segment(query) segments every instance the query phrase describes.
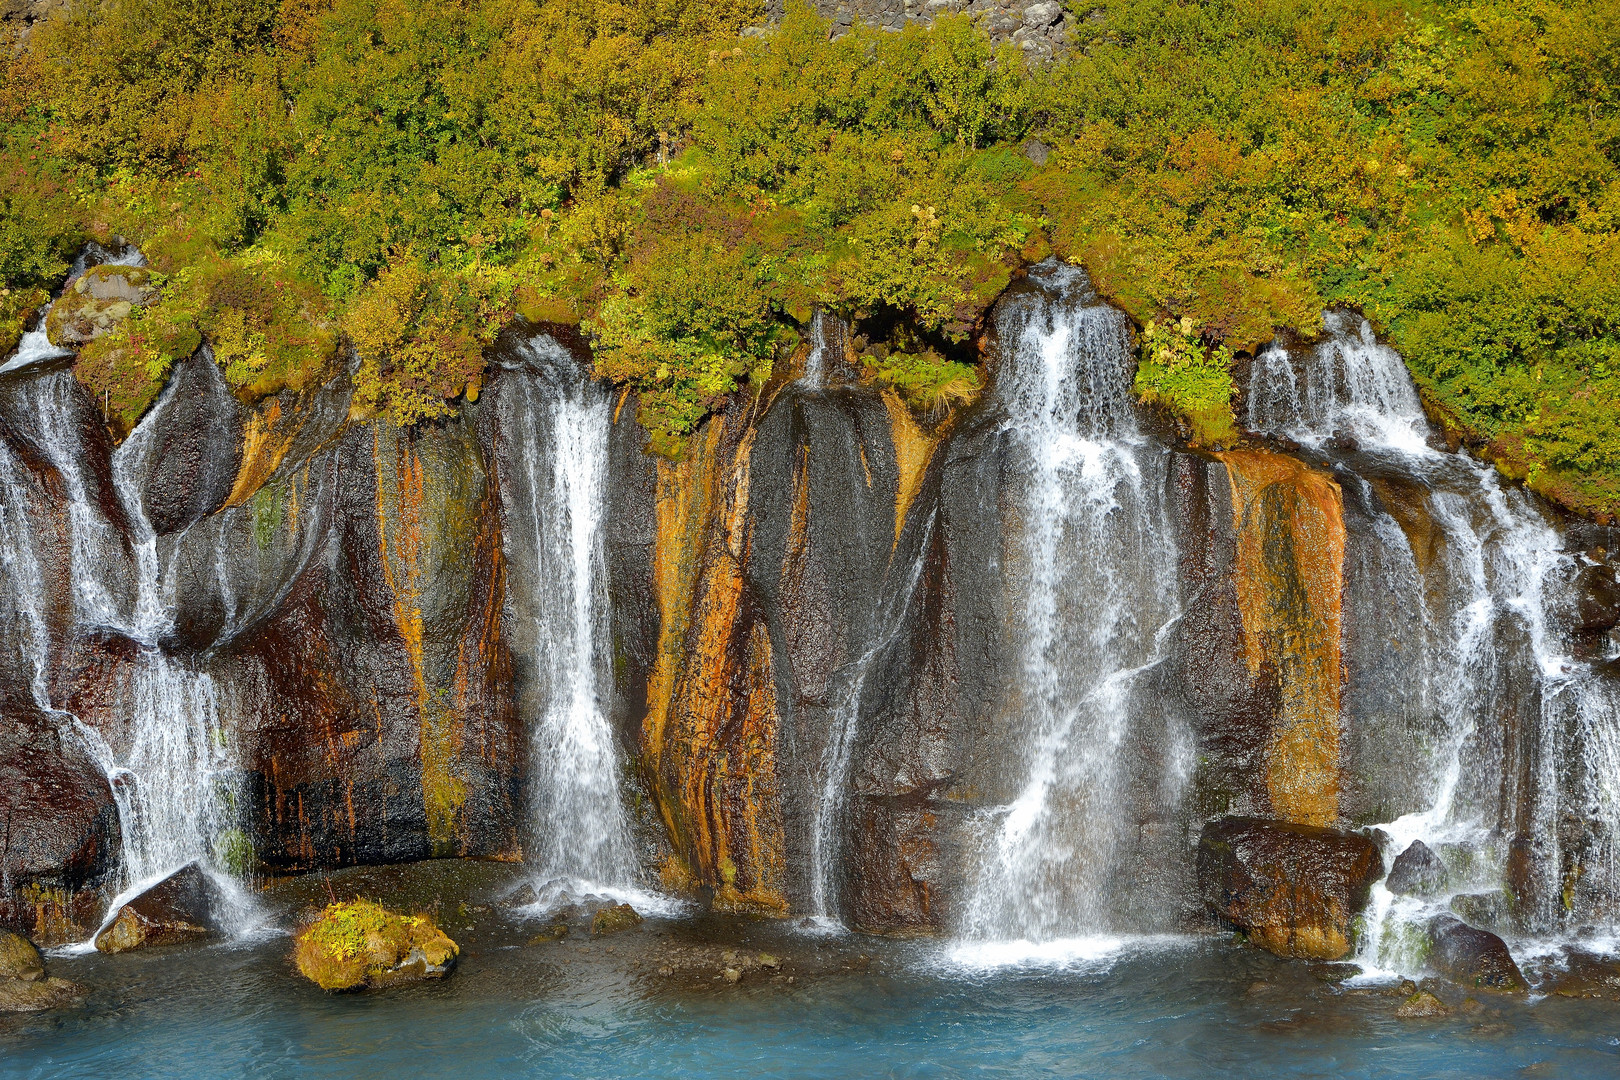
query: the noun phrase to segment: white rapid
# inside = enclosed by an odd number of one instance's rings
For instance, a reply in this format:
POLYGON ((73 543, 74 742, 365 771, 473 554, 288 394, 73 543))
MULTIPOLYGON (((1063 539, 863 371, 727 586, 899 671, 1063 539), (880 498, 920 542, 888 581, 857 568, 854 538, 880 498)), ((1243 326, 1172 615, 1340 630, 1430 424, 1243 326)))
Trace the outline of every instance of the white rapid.
POLYGON ((15 387, 35 424, 28 436, 59 479, 71 591, 72 633, 116 633, 135 644, 133 660, 112 696, 121 712, 117 731, 100 731, 54 706, 45 677, 53 641, 44 613, 48 603, 36 553, 57 548, 46 542, 31 519, 27 493, 11 451, 0 449, 0 487, 5 497, 3 524, 12 604, 29 621, 37 703, 89 752, 107 775, 120 817, 124 895, 131 895, 195 860, 223 880, 221 844, 232 844, 233 809, 232 758, 222 719, 220 692, 211 676, 170 655, 161 644, 174 625, 171 598, 158 552, 158 539, 143 511, 138 482, 163 400, 113 455, 111 476, 124 527, 110 519, 99 497, 100 481, 89 472, 81 401, 70 373, 61 372, 34 377, 15 387))
POLYGON ((627 894, 640 881, 637 859, 621 797, 621 762, 604 704, 612 679, 607 620, 609 607, 603 529, 611 403, 605 390, 584 375, 566 349, 542 333, 521 347, 523 363, 503 384, 502 433, 508 470, 502 485, 507 525, 507 555, 514 568, 512 603, 526 630, 521 651, 528 655, 525 687, 519 701, 531 715, 535 861, 541 878, 535 890, 544 903, 570 896, 627 894))
POLYGON ((1163 501, 1167 451, 1138 434, 1132 409, 1130 332, 1122 313, 1097 301, 1080 271, 1059 267, 1033 275, 1042 290, 1028 294, 1001 320, 1006 342, 999 389, 1007 411, 1006 437, 1026 469, 1018 529, 1009 541, 1008 571, 1019 606, 1012 625, 1020 660, 1003 737, 1018 775, 1011 801, 982 814, 974 884, 965 910, 963 956, 984 956, 988 943, 1019 942, 1007 955, 1074 954, 1073 939, 1129 933, 1137 925, 1121 907, 1125 889, 1116 887, 1136 830, 1128 740, 1141 714, 1138 678, 1162 659, 1161 647, 1178 613, 1176 554, 1163 501))
MULTIPOLYGON (((1424 924, 1438 911, 1452 909, 1508 937, 1567 933, 1584 918, 1564 876, 1557 817, 1564 809, 1601 822, 1610 838, 1620 835, 1615 794, 1620 788, 1620 718, 1614 681, 1575 656, 1557 621, 1574 568, 1559 531, 1529 495, 1505 483, 1493 469, 1462 454, 1436 449, 1406 366, 1358 315, 1329 313, 1324 342, 1305 354, 1269 349, 1253 365, 1247 405, 1250 429, 1286 436, 1325 456, 1355 455, 1357 472, 1422 492, 1419 512, 1407 511, 1406 529, 1383 510, 1375 510, 1371 538, 1386 576, 1369 575, 1354 600, 1364 612, 1418 608, 1419 632, 1408 634, 1400 656, 1379 661, 1365 681, 1382 686, 1377 705, 1346 721, 1377 725, 1376 740, 1400 748, 1378 762, 1389 774, 1366 776, 1366 784, 1385 793, 1386 864, 1419 839, 1445 862, 1448 880, 1438 896, 1399 898, 1377 884, 1358 945, 1357 961, 1376 974, 1412 974, 1420 964, 1424 924), (1510 914, 1502 901, 1513 847, 1521 849, 1517 885, 1531 901, 1510 914), (1572 770, 1570 757, 1582 755, 1586 767, 1572 770), (1569 777, 1585 776, 1579 790, 1569 789, 1569 777)), ((1587 904, 1600 923, 1614 920, 1612 874, 1609 897, 1587 904)), ((1614 845, 1599 839, 1600 861, 1613 865, 1614 845)))

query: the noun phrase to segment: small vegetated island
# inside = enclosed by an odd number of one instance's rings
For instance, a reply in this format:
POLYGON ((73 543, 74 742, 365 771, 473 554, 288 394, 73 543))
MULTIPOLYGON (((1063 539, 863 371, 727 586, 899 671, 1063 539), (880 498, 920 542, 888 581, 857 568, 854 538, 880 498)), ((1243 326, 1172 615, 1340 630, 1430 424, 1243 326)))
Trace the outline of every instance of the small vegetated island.
POLYGON ((1574 512, 1612 522, 1620 507, 1620 11, 1609 3, 1157 0, 1042 5, 1040 34, 1006 34, 985 3, 953 4, 899 29, 735 0, 400 0, 78 0, 26 26, 0 77, 0 347, 12 348, 88 239, 137 244, 149 266, 58 300, 56 336, 84 344, 74 367, 116 433, 132 430, 176 363, 205 343, 243 401, 318 384, 339 365, 356 364, 354 409, 405 424, 443 417, 480 392, 485 348, 514 316, 579 327, 600 378, 634 390, 655 451, 671 456, 730 394, 757 393, 789 368, 818 308, 854 322, 860 379, 892 389, 926 425, 978 397, 989 381, 979 346, 989 305, 1026 266, 1054 254, 1081 266, 1138 327, 1137 395, 1176 416, 1183 439, 1212 447, 1236 441, 1233 369, 1277 336, 1318 337, 1324 308, 1354 307, 1406 357, 1431 417, 1507 474, 1574 512))

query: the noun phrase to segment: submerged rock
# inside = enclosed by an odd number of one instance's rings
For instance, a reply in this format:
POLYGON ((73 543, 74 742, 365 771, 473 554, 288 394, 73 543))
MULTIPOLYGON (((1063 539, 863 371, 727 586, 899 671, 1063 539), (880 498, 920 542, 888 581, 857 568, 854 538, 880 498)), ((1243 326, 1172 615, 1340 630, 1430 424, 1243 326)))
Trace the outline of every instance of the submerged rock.
POLYGON ((86 989, 67 980, 47 976, 41 955, 32 943, 19 935, 0 931, 0 1013, 42 1011, 72 1004, 86 995, 86 989))
POLYGON ((103 953, 118 953, 144 947, 179 944, 207 937, 219 930, 218 912, 223 899, 218 884, 194 861, 122 906, 109 925, 96 936, 95 947, 103 953))
POLYGON ((1200 890, 1210 910, 1243 930, 1258 945, 1279 956, 1337 960, 1349 953, 1352 919, 1364 906, 1381 867, 1376 848, 1368 838, 1332 829, 1234 816, 1207 824, 1200 837, 1197 859, 1200 890))
POLYGON ((1468 925, 1450 914, 1441 914, 1430 921, 1428 930, 1431 946, 1427 964, 1437 973, 1465 987, 1512 993, 1523 993, 1529 989, 1526 981, 1504 942, 1497 935, 1468 925))
POLYGON ((1393 894, 1426 897, 1434 896, 1443 889, 1446 881, 1446 867, 1439 857, 1422 840, 1414 840, 1412 844, 1396 858, 1386 881, 1386 886, 1393 894))
POLYGON ((643 922, 643 918, 628 902, 597 909, 592 919, 591 933, 596 936, 602 936, 630 929, 643 922))
POLYGON ((1544 984, 1542 988, 1553 995, 1574 998, 1593 998, 1620 1001, 1620 959, 1598 955, 1579 949, 1569 949, 1565 955, 1566 969, 1552 977, 1549 984, 1544 984))
POLYGON ((1406 999, 1396 1011, 1396 1016, 1403 1019, 1425 1019, 1449 1016, 1453 1010, 1428 991, 1419 990, 1406 999))
POLYGON ((293 958, 300 972, 323 989, 334 992, 369 988, 376 989, 444 977, 452 967, 460 948, 426 915, 408 916, 392 912, 374 903, 359 901, 332 904, 295 936, 293 958))

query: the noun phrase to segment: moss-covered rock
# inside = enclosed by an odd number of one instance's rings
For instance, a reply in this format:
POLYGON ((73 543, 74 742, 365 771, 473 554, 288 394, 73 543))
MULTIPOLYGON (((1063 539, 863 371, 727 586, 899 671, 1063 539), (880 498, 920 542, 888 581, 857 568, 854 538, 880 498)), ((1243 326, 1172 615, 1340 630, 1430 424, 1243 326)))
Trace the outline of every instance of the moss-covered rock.
POLYGON ((37 948, 27 939, 15 933, 0 930, 0 979, 13 978, 34 982, 43 976, 44 968, 43 960, 37 948))
POLYGON ((593 916, 591 931, 593 935, 600 936, 619 932, 633 928, 643 922, 643 918, 630 904, 623 903, 598 909, 593 916))
POLYGON ((30 941, 14 933, 0 931, 0 1013, 42 1011, 71 1004, 85 996, 85 988, 66 980, 46 976, 43 960, 40 953, 30 941))
POLYGON ((331 904, 296 935, 293 958, 300 972, 325 990, 334 992, 367 988, 380 988, 442 977, 448 973, 460 949, 427 915, 401 915, 366 900, 331 904))
POLYGON ((47 317, 47 336, 52 344, 67 347, 78 347, 109 333, 127 319, 135 308, 144 306, 156 299, 159 289, 151 272, 143 268, 118 265, 104 265, 90 268, 68 286, 47 317))

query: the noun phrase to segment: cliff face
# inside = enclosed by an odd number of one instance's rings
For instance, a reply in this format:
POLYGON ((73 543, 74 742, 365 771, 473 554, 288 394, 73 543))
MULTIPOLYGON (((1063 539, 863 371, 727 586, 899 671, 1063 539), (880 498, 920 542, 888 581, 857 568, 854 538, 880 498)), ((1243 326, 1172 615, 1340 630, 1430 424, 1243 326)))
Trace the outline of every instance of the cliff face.
MULTIPOLYGON (((529 770, 539 690, 529 673, 543 644, 509 576, 518 470, 536 464, 509 421, 553 389, 518 364, 496 363, 480 398, 452 419, 407 430, 351 415, 347 380, 245 406, 231 398, 206 354, 181 364, 144 424, 116 449, 82 390, 61 370, 0 378, 6 542, 33 559, 7 563, 8 615, 0 624, 0 921, 48 943, 83 936, 119 883, 121 811, 146 794, 107 763, 157 759, 150 740, 177 711, 196 716, 219 752, 206 785, 216 859, 265 874, 456 855, 516 859, 536 849, 529 770)), ((1031 798, 1083 800, 1103 783, 1063 756, 1074 732, 1029 730, 1040 686, 1028 666, 1083 662, 1084 640, 1032 660, 1021 644, 1029 635, 1030 442, 1014 430, 1011 380, 999 369, 995 389, 945 425, 924 424, 878 389, 777 380, 758 399, 738 394, 696 433, 678 462, 648 455, 633 396, 614 396, 599 522, 607 603, 601 618, 611 676, 601 695, 625 769, 619 783, 646 873, 729 912, 833 916, 866 931, 901 934, 955 932, 998 881, 986 840, 1031 798), (1061 775, 1040 780, 1047 743, 1061 775)), ((1400 747, 1441 742, 1423 677, 1396 678, 1461 601, 1460 481, 1416 481, 1378 464, 1257 447, 1209 453, 1134 434, 1118 438, 1145 470, 1134 478, 1168 562, 1164 625, 1142 627, 1146 661, 1087 697, 1127 687, 1113 712, 1102 708, 1108 829, 1088 850, 1107 860, 1109 920, 1135 926, 1170 926, 1197 909, 1192 854, 1204 822, 1233 813, 1310 826, 1363 825, 1426 807, 1434 782, 1400 747)), ((1526 668, 1499 663, 1468 753, 1493 780, 1463 787, 1513 855, 1513 888, 1538 903, 1558 894, 1607 839, 1600 822, 1548 842, 1546 823, 1596 765, 1547 743, 1540 685, 1526 668)), ((1588 657, 1606 655, 1615 537, 1583 534, 1567 613, 1588 657)), ((1493 628, 1494 649, 1520 656, 1545 629, 1506 617, 1493 628)), ((1095 598, 1068 585, 1053 592, 1053 618, 1072 618, 1095 598)), ((1081 552, 1105 576, 1131 558, 1124 548, 1081 552)), ((496 361, 539 331, 518 326, 496 344, 496 361)), ((1004 369, 1014 342, 989 344, 1004 369)))

